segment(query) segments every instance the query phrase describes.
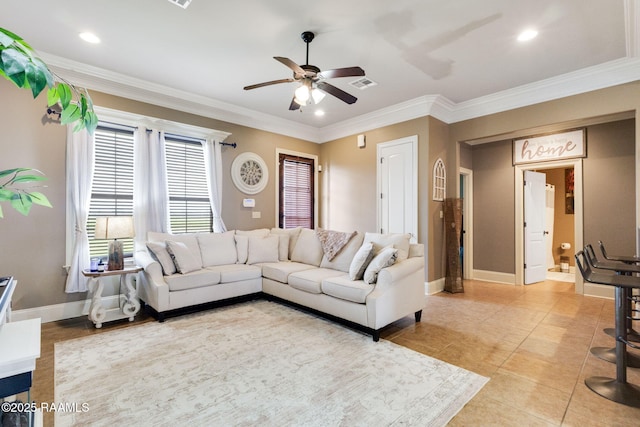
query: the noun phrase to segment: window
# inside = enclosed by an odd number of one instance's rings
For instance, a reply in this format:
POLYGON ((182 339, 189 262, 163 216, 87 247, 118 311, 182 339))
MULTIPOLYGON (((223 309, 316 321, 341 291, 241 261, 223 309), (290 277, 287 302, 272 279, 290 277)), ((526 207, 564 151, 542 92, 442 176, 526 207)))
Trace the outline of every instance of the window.
POLYGON ((169 210, 170 224, 172 233, 212 232, 213 218, 209 199, 204 158, 204 151, 201 140, 166 134, 165 139, 168 184, 169 192, 169 210))
POLYGON ((438 158, 434 165, 433 174, 433 201, 444 201, 446 192, 446 171, 444 163, 441 158, 438 158))
MULTIPOLYGON (((100 124, 94 133, 95 139, 95 163, 90 206, 87 227, 90 249, 90 256, 95 257, 107 257, 110 240, 94 239, 96 217, 103 216, 133 216, 133 165, 134 159, 133 132, 131 128, 100 124)), ((129 255, 133 254, 133 239, 120 239, 123 243, 125 254, 129 255)))
POLYGON ((314 228, 314 163, 314 159, 302 157, 281 153, 279 157, 279 225, 282 228, 292 228, 300 226, 307 228, 314 228))

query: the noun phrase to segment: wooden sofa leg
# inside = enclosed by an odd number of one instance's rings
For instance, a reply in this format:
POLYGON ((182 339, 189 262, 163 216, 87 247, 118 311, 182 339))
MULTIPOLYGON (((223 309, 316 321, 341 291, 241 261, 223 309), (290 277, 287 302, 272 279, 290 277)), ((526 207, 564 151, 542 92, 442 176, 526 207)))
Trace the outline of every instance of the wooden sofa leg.
POLYGON ((415 322, 418 323, 421 321, 422 311, 423 310, 418 310, 420 311, 415 312, 414 317, 415 315, 415 322))
POLYGON ((380 331, 378 330, 374 330, 372 333, 372 337, 374 342, 378 342, 380 338, 380 331))

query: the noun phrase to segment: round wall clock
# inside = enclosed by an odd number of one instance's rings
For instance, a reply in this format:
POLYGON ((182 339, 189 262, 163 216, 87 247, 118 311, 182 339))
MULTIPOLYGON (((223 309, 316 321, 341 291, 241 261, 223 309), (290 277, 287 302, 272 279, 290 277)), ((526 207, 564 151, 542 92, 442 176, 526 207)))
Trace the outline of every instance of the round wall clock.
POLYGON ((232 179, 236 187, 241 191, 247 194, 255 194, 261 192, 266 186, 268 182, 268 171, 267 166, 263 159, 257 154, 250 152, 245 152, 237 156, 232 163, 231 170, 232 179))

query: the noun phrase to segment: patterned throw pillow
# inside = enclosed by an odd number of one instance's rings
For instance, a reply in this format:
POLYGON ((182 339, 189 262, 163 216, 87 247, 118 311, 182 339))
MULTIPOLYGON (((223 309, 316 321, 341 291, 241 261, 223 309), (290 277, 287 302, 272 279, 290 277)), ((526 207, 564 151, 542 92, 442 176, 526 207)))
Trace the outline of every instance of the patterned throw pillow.
POLYGON ((364 281, 369 284, 376 283, 378 274, 382 269, 388 267, 392 265, 396 262, 398 255, 398 250, 391 246, 389 246, 382 249, 371 261, 365 271, 364 276, 364 281))

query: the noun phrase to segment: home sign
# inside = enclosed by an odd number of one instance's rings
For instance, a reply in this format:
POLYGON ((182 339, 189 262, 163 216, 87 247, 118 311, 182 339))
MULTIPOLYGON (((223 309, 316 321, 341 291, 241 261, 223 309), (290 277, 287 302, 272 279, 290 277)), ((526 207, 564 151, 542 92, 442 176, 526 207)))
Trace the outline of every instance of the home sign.
POLYGON ((514 165, 518 164, 549 161, 573 158, 586 157, 586 147, 584 135, 584 129, 577 130, 556 134, 525 138, 513 141, 513 161, 514 165))

